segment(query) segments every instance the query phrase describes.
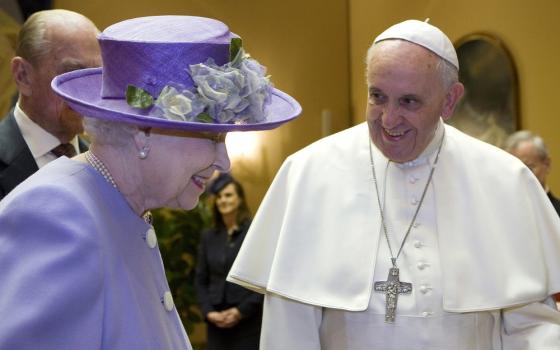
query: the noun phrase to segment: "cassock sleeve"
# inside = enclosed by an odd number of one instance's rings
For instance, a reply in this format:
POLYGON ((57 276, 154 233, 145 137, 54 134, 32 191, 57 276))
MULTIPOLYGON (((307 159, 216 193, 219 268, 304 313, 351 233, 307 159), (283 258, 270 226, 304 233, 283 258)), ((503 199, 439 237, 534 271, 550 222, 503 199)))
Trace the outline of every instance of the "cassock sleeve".
POLYGON ((557 310, 551 297, 545 301, 528 304, 521 307, 505 309, 502 312, 502 335, 503 349, 512 350, 557 350, 560 346, 560 312, 557 310))
POLYGON ((268 287, 273 261, 276 254, 279 237, 286 217, 287 199, 290 188, 288 178, 290 163, 289 158, 277 173, 262 202, 245 238, 233 265, 227 277, 227 281, 235 283, 253 291, 264 294, 268 287))
POLYGON ((320 329, 322 318, 322 308, 313 305, 305 304, 273 294, 267 293, 265 296, 260 349, 263 350, 321 350, 320 337, 320 329))

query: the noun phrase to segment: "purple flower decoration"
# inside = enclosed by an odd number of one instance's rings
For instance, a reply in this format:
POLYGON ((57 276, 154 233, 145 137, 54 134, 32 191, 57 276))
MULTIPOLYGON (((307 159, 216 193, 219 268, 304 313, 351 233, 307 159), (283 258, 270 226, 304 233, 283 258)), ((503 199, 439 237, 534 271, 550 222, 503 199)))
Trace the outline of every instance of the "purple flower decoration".
POLYGON ((210 57, 206 62, 189 66, 189 72, 194 82, 193 90, 183 89, 178 89, 170 85, 165 86, 154 105, 159 108, 161 117, 168 119, 191 121, 202 121, 199 117, 202 113, 209 116, 217 123, 234 123, 239 124, 261 122, 266 119, 267 107, 271 102, 272 85, 264 67, 244 53, 242 48, 231 62, 219 67, 210 57))

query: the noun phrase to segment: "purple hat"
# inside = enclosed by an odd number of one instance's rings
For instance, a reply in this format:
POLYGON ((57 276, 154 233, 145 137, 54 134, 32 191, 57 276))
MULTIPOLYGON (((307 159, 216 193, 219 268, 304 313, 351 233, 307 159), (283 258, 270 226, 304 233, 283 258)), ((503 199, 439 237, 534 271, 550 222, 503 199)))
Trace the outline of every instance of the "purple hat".
POLYGON ((217 132, 273 129, 301 114, 301 107, 295 99, 272 86, 264 67, 244 53, 241 39, 231 32, 224 23, 209 18, 185 16, 154 16, 131 19, 111 25, 98 36, 103 62, 103 68, 83 69, 56 76, 51 84, 54 91, 73 109, 84 116, 120 122, 132 123, 140 126, 184 130, 217 132))

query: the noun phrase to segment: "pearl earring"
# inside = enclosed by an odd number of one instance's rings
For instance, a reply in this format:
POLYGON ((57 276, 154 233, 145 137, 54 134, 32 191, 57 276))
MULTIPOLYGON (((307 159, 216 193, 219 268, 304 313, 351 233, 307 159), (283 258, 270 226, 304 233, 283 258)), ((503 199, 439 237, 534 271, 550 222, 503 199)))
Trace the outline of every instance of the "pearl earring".
POLYGON ((148 149, 147 147, 143 147, 139 152, 138 156, 139 156, 140 159, 146 159, 148 155, 148 149))

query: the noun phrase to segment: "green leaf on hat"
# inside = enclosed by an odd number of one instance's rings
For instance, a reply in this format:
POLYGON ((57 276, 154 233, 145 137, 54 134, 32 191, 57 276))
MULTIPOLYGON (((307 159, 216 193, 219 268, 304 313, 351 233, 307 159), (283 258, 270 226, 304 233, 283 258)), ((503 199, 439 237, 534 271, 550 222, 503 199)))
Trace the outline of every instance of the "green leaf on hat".
POLYGON ((207 113, 203 112, 199 114, 198 113, 197 117, 196 117, 198 121, 205 123, 212 123, 214 122, 213 118, 207 113))
POLYGON ((239 52, 242 48, 242 39, 240 38, 232 38, 230 44, 230 62, 234 60, 237 56, 239 52))
POLYGON ((152 106, 154 102, 153 97, 146 91, 140 88, 136 87, 132 85, 128 85, 126 92, 126 98, 128 105, 129 105, 135 108, 139 108, 144 109, 152 106))

